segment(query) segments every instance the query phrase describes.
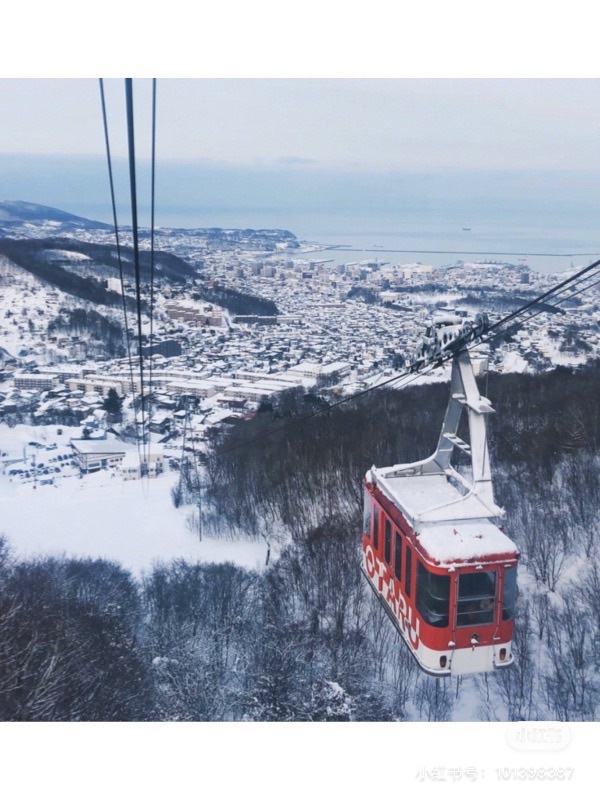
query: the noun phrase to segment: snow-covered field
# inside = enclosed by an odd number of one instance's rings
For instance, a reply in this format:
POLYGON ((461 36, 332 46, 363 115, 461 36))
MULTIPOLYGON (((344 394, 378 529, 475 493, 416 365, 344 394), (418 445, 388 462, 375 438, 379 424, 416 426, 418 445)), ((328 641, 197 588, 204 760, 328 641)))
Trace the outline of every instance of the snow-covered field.
MULTIPOLYGON (((4 535, 16 556, 61 555, 80 557, 100 557, 116 561, 137 575, 149 570, 154 563, 183 558, 189 561, 221 562, 230 561, 248 568, 262 568, 266 558, 266 545, 262 540, 257 541, 205 538, 201 541, 188 529, 187 520, 193 509, 189 506, 173 508, 170 490, 178 479, 178 473, 168 472, 155 479, 123 482, 119 474, 104 470, 84 477, 59 477, 55 485, 44 485, 10 479, 0 468, 0 535, 4 535)), ((22 449, 31 441, 52 441, 53 427, 41 428, 21 426, 12 429, 0 424, 0 450, 22 458, 22 449)), ((61 436, 66 437, 68 429, 61 436)))

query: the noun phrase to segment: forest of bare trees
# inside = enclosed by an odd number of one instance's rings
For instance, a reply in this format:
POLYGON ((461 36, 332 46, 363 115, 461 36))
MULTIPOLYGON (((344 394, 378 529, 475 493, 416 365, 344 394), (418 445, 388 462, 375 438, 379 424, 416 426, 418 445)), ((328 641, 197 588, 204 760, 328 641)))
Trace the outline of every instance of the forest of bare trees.
POLYGON ((600 501, 600 366, 575 371, 558 370, 540 375, 490 375, 486 392, 497 411, 489 423, 496 498, 507 510, 506 529, 521 551, 513 666, 496 674, 437 680, 420 672, 360 574, 359 553, 363 473, 371 466, 414 460, 430 454, 438 436, 448 391, 445 384, 375 392, 304 421, 323 401, 293 390, 270 409, 224 433, 214 446, 199 483, 193 469, 181 502, 202 491, 203 535, 264 537, 273 549, 269 565, 256 572, 229 564, 192 564, 180 561, 159 565, 138 580, 116 564, 103 561, 60 558, 16 559, 4 544, 0 550, 0 720, 430 720, 600 720, 600 501))

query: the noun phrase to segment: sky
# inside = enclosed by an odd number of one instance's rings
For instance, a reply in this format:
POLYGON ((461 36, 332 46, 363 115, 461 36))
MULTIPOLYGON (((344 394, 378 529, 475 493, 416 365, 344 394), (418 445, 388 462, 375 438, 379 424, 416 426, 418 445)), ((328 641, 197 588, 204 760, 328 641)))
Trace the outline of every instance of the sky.
MULTIPOLYGON (((482 169, 489 170, 600 170, 600 150, 597 146, 597 132, 600 128, 600 79, 413 79, 409 78, 367 79, 201 79, 165 78, 157 81, 157 157, 166 162, 183 161, 269 168, 324 169, 366 172, 482 169)), ((0 106, 2 110, 0 153, 75 156, 102 156, 104 152, 99 86, 95 79, 5 79, 0 79, 0 106)), ((105 83, 113 155, 126 156, 124 81, 108 78, 105 83)), ((134 81, 138 157, 147 158, 150 152, 150 79, 134 81)))

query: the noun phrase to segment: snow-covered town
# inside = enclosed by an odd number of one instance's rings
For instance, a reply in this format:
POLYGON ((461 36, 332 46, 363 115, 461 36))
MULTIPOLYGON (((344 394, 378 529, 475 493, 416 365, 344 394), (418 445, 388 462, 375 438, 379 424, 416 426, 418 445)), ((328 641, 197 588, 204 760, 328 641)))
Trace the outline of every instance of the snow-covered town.
MULTIPOLYGON (((286 389, 296 387, 336 396, 357 392, 401 371, 405 357, 414 351, 432 314, 442 308, 463 308, 495 315, 515 309, 559 282, 565 276, 535 272, 524 263, 457 262, 442 270, 426 264, 394 264, 373 259, 335 264, 326 249, 298 241, 286 232, 271 232, 262 236, 207 235, 203 232, 166 230, 157 235, 157 249, 178 255, 192 266, 191 277, 173 284, 158 273, 155 287, 143 286, 143 302, 153 305, 152 323, 147 313, 142 320, 143 375, 138 370, 139 337, 129 318, 128 358, 107 349, 106 332, 91 332, 89 323, 76 320, 74 309, 101 311, 106 323, 123 330, 123 309, 87 303, 62 291, 0 256, 0 344, 0 413, 6 421, 22 415, 35 424, 49 423, 67 412, 96 438, 107 421, 98 417, 112 389, 124 403, 119 426, 143 423, 127 413, 133 393, 153 393, 153 411, 144 422, 151 432, 173 442, 182 431, 186 400, 191 400, 190 433, 201 444, 211 427, 248 414, 286 389), (236 313, 215 302, 223 292, 270 302, 271 313, 236 313)), ((583 297, 563 298, 489 346, 490 369, 499 372, 538 372, 558 365, 574 367, 596 359, 600 353, 598 289, 592 289, 583 297)), ((45 259, 84 277, 104 272, 91 257, 73 247, 68 252, 55 247, 46 251, 45 259)), ((78 229, 72 239, 110 243, 110 233, 78 229)), ((12 230, 12 234, 48 235, 48 224, 12 230)), ((109 291, 121 293, 121 281, 113 275, 104 280, 109 291)), ((125 278, 125 294, 134 292, 132 282, 125 278)))

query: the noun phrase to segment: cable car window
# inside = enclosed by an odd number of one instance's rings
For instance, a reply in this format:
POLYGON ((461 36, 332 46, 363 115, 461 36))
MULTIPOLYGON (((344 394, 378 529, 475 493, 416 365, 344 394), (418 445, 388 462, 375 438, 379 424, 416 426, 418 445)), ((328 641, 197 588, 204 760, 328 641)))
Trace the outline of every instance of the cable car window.
POLYGON ((373 542, 375 550, 377 550, 379 545, 379 507, 374 503, 373 510, 373 542))
POLYGON ((488 624, 493 622, 496 587, 496 571, 468 573, 459 575, 458 590, 457 615, 457 626, 464 626, 488 624))
POLYGON ((369 493, 365 489, 364 496, 364 502, 363 525, 363 530, 368 537, 370 534, 371 507, 371 498, 369 493))
POLYGON ((399 581, 401 580, 402 548, 402 540, 400 535, 398 531, 396 531, 395 536, 395 549, 394 566, 395 576, 399 581))
POLYGON ((385 518, 384 527, 384 557, 386 562, 391 566, 391 524, 389 520, 385 518))
POLYGON ((411 549, 407 545, 406 552, 406 561, 405 584, 405 591, 407 596, 411 596, 411 584, 412 562, 412 553, 411 549))
POLYGON ((504 581, 504 592, 502 618, 504 621, 514 619, 515 609, 517 589, 517 568, 510 568, 505 570, 504 581))
POLYGON ((422 563, 417 561, 416 608, 426 622, 435 627, 447 627, 449 619, 450 576, 432 573, 427 570, 422 563))

